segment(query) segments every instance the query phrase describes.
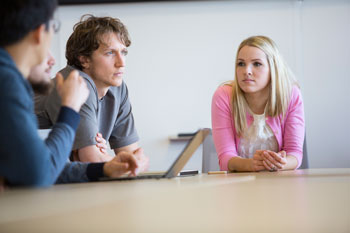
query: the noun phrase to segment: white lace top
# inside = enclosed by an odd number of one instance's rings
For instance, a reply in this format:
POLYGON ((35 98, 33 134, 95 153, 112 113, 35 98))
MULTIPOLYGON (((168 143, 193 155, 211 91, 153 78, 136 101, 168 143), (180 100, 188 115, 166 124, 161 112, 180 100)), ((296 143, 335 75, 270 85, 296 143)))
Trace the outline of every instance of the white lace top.
POLYGON ((240 140, 238 147, 238 154, 243 158, 252 158, 256 150, 269 150, 273 151, 278 152, 278 143, 270 127, 266 124, 266 120, 265 113, 260 115, 254 114, 249 110, 250 114, 252 115, 254 119, 252 123, 247 130, 243 135, 240 140))

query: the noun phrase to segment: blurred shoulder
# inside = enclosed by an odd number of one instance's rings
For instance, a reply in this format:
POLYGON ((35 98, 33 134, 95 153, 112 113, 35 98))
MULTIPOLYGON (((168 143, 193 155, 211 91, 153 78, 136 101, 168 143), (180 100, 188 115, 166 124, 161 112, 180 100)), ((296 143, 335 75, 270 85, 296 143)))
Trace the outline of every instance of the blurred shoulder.
POLYGON ((294 99, 302 98, 302 96, 300 88, 298 85, 293 85, 291 93, 291 100, 296 100, 294 99))
POLYGON ((227 82, 222 84, 216 89, 216 90, 214 94, 214 96, 230 96, 228 97, 232 96, 232 89, 234 84, 231 82, 227 82))

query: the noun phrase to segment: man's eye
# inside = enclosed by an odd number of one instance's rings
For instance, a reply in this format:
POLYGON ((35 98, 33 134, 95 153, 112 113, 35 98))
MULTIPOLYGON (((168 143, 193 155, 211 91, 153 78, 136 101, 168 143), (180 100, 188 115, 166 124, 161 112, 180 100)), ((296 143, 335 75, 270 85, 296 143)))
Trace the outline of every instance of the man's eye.
POLYGON ((110 55, 114 54, 113 53, 113 51, 109 51, 105 54, 110 55))

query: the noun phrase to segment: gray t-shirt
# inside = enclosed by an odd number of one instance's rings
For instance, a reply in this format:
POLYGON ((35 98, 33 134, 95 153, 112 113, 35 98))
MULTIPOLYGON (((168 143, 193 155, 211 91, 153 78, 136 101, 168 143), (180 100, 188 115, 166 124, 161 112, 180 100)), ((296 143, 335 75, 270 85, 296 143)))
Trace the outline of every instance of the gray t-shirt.
MULTIPOLYGON (((81 117, 80 123, 76 132, 75 142, 74 140, 73 150, 96 144, 95 137, 99 131, 105 139, 108 140, 112 149, 118 148, 129 145, 138 141, 139 139, 135 127, 134 119, 132 113, 132 108, 128 96, 128 90, 126 84, 123 82, 121 86, 117 87, 114 86, 110 87, 105 96, 99 100, 95 84, 91 78, 85 73, 79 70, 78 70, 81 76, 86 80, 90 93, 88 99, 82 107, 79 113, 81 117)), ((50 128, 56 122, 61 104, 61 100, 55 88, 48 96, 35 96, 35 113, 37 116, 40 130, 50 128)), ((76 68, 69 66, 60 71, 64 78, 65 78, 76 68)))

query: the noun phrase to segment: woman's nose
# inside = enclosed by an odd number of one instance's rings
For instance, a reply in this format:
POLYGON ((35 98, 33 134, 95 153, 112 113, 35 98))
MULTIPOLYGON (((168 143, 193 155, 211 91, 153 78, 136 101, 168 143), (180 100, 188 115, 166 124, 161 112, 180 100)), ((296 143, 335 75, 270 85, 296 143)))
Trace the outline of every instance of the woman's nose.
POLYGON ((250 66, 246 66, 245 73, 245 74, 250 76, 251 74, 252 76, 252 70, 250 66))

